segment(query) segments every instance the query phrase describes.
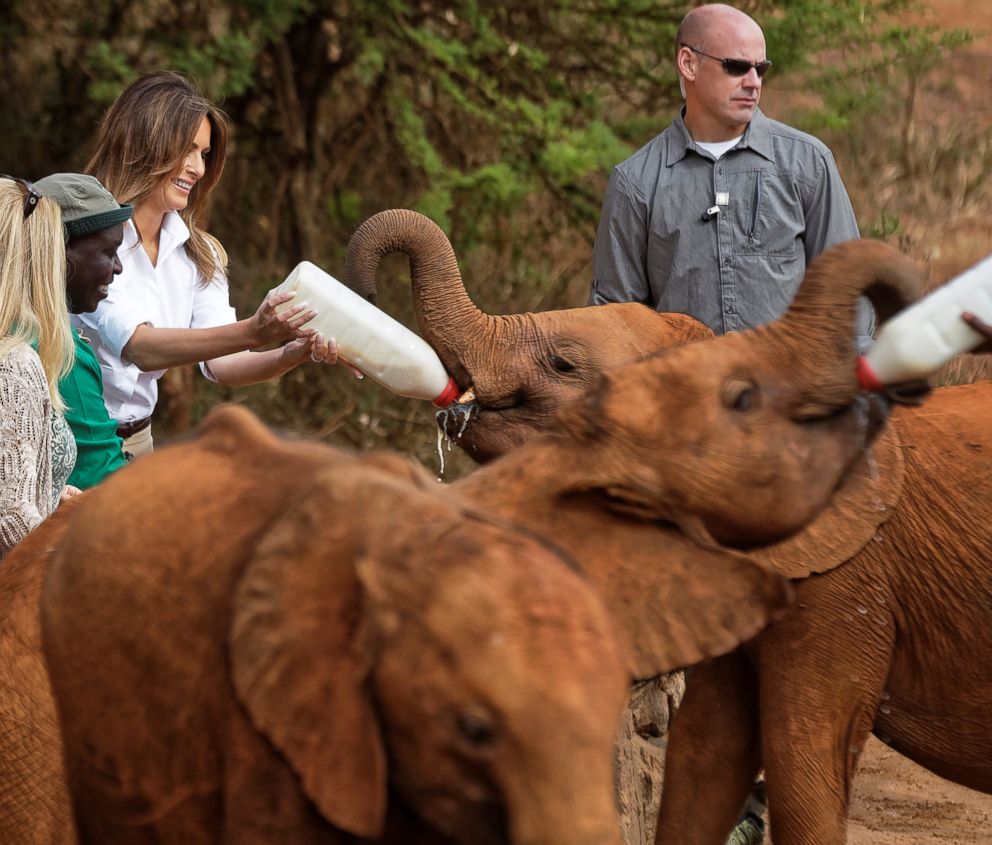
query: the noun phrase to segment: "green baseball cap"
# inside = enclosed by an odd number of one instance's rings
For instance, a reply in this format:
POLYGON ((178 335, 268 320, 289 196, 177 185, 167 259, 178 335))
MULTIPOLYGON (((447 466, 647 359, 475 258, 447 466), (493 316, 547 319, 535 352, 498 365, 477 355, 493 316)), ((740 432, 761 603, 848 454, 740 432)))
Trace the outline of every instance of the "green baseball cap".
POLYGON ((34 183, 43 194, 56 202, 60 207, 64 226, 69 239, 86 236, 102 231, 131 218, 133 210, 132 205, 121 205, 105 187, 93 176, 75 173, 58 173, 42 178, 34 183))

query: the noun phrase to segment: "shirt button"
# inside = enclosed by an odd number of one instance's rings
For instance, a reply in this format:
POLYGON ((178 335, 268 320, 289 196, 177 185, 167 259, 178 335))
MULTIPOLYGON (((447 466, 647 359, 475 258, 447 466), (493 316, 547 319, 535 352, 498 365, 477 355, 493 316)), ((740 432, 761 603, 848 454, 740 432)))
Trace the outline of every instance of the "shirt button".
POLYGON ((723 265, 726 267, 730 267, 732 263, 732 261, 729 257, 723 259, 723 265))

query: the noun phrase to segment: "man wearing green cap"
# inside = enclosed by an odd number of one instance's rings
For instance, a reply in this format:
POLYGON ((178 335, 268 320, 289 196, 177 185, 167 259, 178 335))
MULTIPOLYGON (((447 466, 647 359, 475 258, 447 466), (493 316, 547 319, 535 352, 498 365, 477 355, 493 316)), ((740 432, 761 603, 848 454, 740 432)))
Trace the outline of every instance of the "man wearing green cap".
MULTIPOLYGON (((131 217, 133 207, 120 205, 108 191, 93 176, 71 173, 58 173, 35 182, 38 189, 60 206, 66 236, 67 296, 70 312, 76 314, 92 312, 108 293, 108 287, 122 270, 117 251, 123 239, 123 223, 131 217)), ((73 368, 58 384, 67 406, 65 416, 76 440, 78 457, 68 483, 82 489, 92 487, 126 462, 121 439, 116 432, 116 422, 110 419, 103 398, 103 378, 97 359, 84 337, 74 328, 75 360, 73 368)))

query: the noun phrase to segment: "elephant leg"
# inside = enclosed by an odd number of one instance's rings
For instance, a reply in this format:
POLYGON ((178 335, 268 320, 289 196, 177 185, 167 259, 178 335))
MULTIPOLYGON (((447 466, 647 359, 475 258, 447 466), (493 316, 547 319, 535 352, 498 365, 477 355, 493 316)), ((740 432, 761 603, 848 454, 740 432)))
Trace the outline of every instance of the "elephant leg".
POLYGON ((697 666, 687 673, 685 696, 672 721, 666 756, 661 806, 655 840, 656 845, 724 845, 738 817, 761 763, 756 680, 753 667, 743 651, 739 650, 697 666))
POLYGON ((874 631, 857 622, 833 625, 829 632, 807 622, 803 625, 784 624, 757 644, 761 694, 762 755, 765 764, 770 823, 776 845, 843 845, 846 841, 847 817, 851 786, 857 763, 871 729, 889 669, 891 643, 881 631, 893 631, 891 620, 880 624, 874 631))

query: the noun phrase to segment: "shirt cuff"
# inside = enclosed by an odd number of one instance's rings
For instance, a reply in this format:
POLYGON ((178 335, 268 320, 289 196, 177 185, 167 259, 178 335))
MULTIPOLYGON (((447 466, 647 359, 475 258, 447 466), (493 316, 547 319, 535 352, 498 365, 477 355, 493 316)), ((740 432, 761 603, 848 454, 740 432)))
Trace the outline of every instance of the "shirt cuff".
POLYGON ((137 327, 143 324, 152 325, 151 321, 134 311, 124 308, 114 308, 105 313, 99 322, 98 330, 103 341, 118 358, 122 358, 123 350, 133 335, 137 327))

